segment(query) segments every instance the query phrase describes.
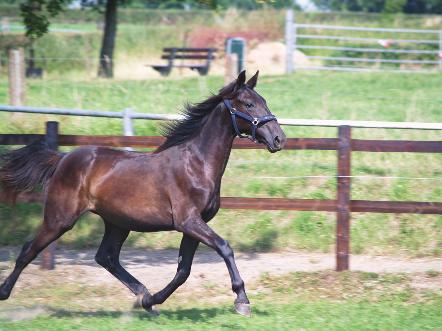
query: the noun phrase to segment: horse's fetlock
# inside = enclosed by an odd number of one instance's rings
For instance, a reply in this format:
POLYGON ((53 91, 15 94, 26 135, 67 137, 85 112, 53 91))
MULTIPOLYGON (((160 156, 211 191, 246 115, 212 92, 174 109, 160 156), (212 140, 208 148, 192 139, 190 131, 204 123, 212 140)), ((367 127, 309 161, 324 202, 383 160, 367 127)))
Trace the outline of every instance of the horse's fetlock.
POLYGON ((244 285, 245 285, 243 280, 237 280, 232 282, 232 289, 235 293, 239 291, 239 290, 243 290, 244 289, 244 285))
POLYGON ((148 311, 152 309, 152 307, 154 304, 154 298, 151 294, 147 293, 145 293, 141 301, 142 307, 146 310, 148 311))

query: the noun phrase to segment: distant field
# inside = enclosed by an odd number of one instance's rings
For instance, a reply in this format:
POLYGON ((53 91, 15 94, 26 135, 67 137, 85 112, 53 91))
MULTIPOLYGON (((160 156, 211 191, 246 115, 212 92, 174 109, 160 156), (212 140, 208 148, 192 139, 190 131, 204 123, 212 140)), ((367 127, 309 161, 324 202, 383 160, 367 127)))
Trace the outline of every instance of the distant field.
MULTIPOLYGON (((162 47, 173 46, 199 46, 203 45, 220 48, 221 63, 223 65, 222 51, 225 46, 225 37, 230 36, 241 36, 247 40, 247 52, 263 42, 284 42, 284 30, 285 10, 274 10, 270 9, 246 12, 233 9, 222 11, 197 10, 193 11, 161 10, 148 10, 120 8, 115 52, 116 76, 122 79, 135 79, 135 74, 146 69, 145 64, 158 62, 162 47)), ((36 65, 43 68, 46 76, 59 78, 74 77, 94 77, 97 71, 99 50, 101 42, 103 15, 97 11, 87 10, 82 11, 68 10, 51 20, 54 31, 35 42, 36 65), (56 29, 70 29, 72 32, 56 32, 56 29)), ((338 25, 424 29, 442 29, 442 16, 434 15, 419 15, 352 13, 308 13, 296 12, 296 22, 338 25)), ((0 6, 0 16, 10 17, 13 24, 20 24, 19 8, 11 6, 0 6)), ((320 51, 312 49, 303 51, 309 55, 353 56, 356 54, 340 51, 320 51)), ((390 39, 400 37, 387 34, 383 37, 371 32, 365 33, 346 31, 345 36, 359 36, 390 39)), ((11 43, 10 39, 17 39, 18 35, 16 31, 12 35, 7 33, 0 35, 0 46, 11 43)), ((307 43, 313 45, 331 45, 332 41, 299 39, 298 44, 307 43)), ((397 59, 399 54, 383 54, 389 59, 397 59)), ((401 34, 400 38, 414 39, 415 35, 401 34)), ((406 58, 429 59, 427 55, 421 55, 406 58)), ((313 30, 303 30, 303 33, 315 34, 319 31, 313 30)), ((355 56, 372 57, 373 54, 359 53, 355 56)), ((353 41, 349 46, 368 46, 353 41)), ((429 49, 437 48, 437 45, 429 45, 429 49)), ((423 38, 435 38, 424 34, 423 38)), ((326 31, 332 35, 337 31, 326 31)))

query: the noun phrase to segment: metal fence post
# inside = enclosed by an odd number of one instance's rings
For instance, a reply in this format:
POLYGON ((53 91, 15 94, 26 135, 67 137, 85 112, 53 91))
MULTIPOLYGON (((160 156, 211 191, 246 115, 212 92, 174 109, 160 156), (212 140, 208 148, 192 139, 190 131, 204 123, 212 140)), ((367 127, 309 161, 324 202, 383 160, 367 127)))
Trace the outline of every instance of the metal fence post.
POLYGON ((337 190, 337 213, 336 236, 336 271, 343 271, 349 269, 349 250, 350 228, 350 207, 351 167, 351 126, 340 126, 338 129, 339 138, 338 139, 338 167, 337 190))
POLYGON ((292 9, 288 9, 286 13, 285 27, 285 31, 286 53, 286 73, 289 74, 293 72, 294 68, 293 63, 294 41, 294 16, 293 11, 292 9))
MULTIPOLYGON (((58 122, 54 121, 47 121, 46 124, 46 130, 45 139, 48 146, 51 150, 58 150, 58 122)), ((55 253, 57 244, 55 240, 42 252, 41 267, 42 269, 51 270, 55 269, 55 253)))

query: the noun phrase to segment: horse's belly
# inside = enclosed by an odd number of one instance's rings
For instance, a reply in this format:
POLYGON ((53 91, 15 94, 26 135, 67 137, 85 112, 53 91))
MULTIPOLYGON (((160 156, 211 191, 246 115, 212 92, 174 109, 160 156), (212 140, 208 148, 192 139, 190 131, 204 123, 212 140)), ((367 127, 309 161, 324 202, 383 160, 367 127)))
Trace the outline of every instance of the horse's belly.
POLYGON ((123 204, 117 203, 117 205, 107 202, 109 203, 98 204, 94 211, 101 216, 107 221, 117 226, 131 231, 148 232, 172 230, 174 229, 171 211, 168 211, 163 209, 159 209, 154 206, 144 205, 146 206, 135 206, 128 204, 123 204))
POLYGON ((118 219, 112 220, 114 219, 108 220, 112 223, 118 226, 131 231, 142 232, 150 232, 167 231, 174 230, 173 223, 171 222, 165 222, 162 220, 152 219, 152 218, 148 221, 144 221, 127 218, 127 219, 118 219))

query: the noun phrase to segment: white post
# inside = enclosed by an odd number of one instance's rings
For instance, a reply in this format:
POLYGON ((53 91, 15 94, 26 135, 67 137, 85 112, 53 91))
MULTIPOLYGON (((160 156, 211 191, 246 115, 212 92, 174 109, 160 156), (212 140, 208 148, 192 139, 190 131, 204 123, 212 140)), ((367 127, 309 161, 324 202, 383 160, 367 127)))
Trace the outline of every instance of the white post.
POLYGON ((9 18, 7 17, 2 17, 1 19, 0 26, 1 24, 0 28, 1 27, 0 31, 3 32, 10 32, 10 25, 9 18))
POLYGON ((289 74, 293 72, 294 70, 293 62, 294 42, 294 18, 293 11, 292 9, 288 9, 286 13, 285 27, 285 31, 286 53, 286 73, 289 74))
MULTIPOLYGON (((293 30, 292 28, 293 38, 292 42, 293 48, 292 52, 293 54, 296 52, 297 44, 297 29, 295 16, 293 16, 293 30)), ((293 71, 297 70, 296 69, 296 64, 295 60, 292 60, 293 66, 293 71)))
POLYGON ((133 109, 127 108, 123 110, 123 125, 124 135, 127 136, 133 136, 134 134, 134 133, 131 116, 132 110, 133 109))
POLYGON ((237 70, 238 66, 237 61, 238 61, 238 57, 236 53, 226 53, 225 60, 225 85, 226 85, 233 81, 237 76, 238 75, 237 70))
POLYGON ((24 52, 22 48, 18 49, 12 49, 9 51, 8 68, 9 88, 10 104, 13 106, 20 106, 24 105, 25 101, 25 77, 24 56, 24 52))
MULTIPOLYGON (((124 135, 127 136, 134 136, 134 132, 132 120, 131 116, 132 110, 131 108, 127 108, 123 110, 123 125, 124 135)), ((125 147, 124 149, 128 151, 132 151, 134 149, 130 147, 125 147)))
POLYGON ((440 30, 439 33, 439 54, 438 52, 439 60, 439 70, 442 71, 442 30, 440 30))

